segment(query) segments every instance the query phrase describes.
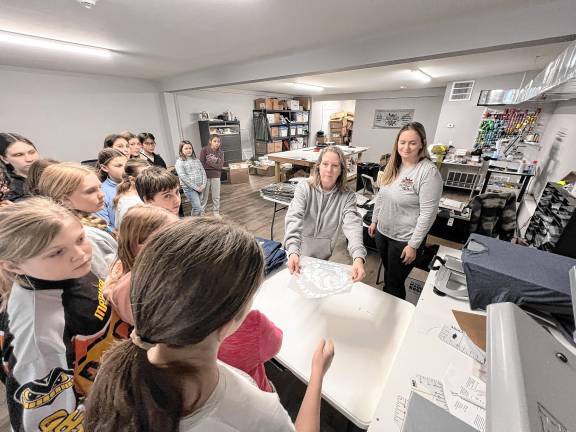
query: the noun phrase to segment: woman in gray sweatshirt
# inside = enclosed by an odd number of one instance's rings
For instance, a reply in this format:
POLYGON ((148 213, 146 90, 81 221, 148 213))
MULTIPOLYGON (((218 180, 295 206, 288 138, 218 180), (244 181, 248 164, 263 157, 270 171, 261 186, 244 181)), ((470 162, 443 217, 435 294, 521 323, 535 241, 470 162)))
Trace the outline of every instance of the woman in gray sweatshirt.
POLYGON ((372 216, 372 223, 369 228, 369 234, 376 237, 376 244, 380 253, 384 267, 384 291, 403 299, 406 297, 404 283, 414 265, 415 258, 422 253, 426 236, 436 217, 442 190, 442 179, 435 164, 431 162, 427 154, 425 129, 419 122, 408 123, 401 129, 396 139, 391 158, 386 166, 372 216))
POLYGON ((363 244, 362 229, 362 220, 357 210, 355 193, 347 189, 347 169, 344 155, 339 148, 330 146, 322 150, 309 180, 300 182, 296 188, 294 197, 288 209, 285 220, 285 234, 284 245, 289 256, 288 266, 291 273, 298 273, 300 269, 299 256, 303 255, 321 259, 328 259, 333 253, 337 235, 341 227, 348 241, 348 251, 353 259, 352 274, 352 281, 360 281, 365 277, 364 263, 367 252, 363 244))

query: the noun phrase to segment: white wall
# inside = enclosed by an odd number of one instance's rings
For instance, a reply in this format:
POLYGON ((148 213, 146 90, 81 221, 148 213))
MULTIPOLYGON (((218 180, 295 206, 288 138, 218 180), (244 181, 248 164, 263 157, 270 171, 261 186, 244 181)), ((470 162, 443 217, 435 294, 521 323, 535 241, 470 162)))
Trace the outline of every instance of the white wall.
POLYGON ((522 73, 504 75, 482 78, 476 80, 470 101, 456 101, 450 102, 449 97, 452 86, 452 82, 447 85, 435 135, 430 134, 434 137, 433 143, 437 143, 448 144, 450 140, 454 146, 458 148, 473 148, 479 126, 485 107, 477 106, 479 95, 481 90, 495 89, 511 89, 518 88, 522 85, 523 80, 527 82, 537 72, 531 71, 526 73, 526 76, 522 73), (448 128, 448 124, 453 124, 452 128, 448 128))
POLYGON ((571 171, 576 171, 576 100, 572 100, 558 103, 548 121, 541 139, 543 147, 540 153, 539 172, 533 182, 531 189, 532 193, 538 198, 546 182, 559 180, 571 171))
POLYGON ((316 131, 323 130, 328 135, 330 132, 330 118, 331 114, 344 111, 355 113, 355 100, 336 100, 334 101, 314 101, 312 105, 312 115, 310 121, 310 132, 311 138, 310 145, 314 145, 315 141, 316 131))
MULTIPOLYGON (((356 100, 355 109, 355 118, 352 137, 352 146, 370 147, 363 156, 363 160, 377 162, 382 154, 391 153, 398 129, 373 129, 374 114, 376 109, 414 109, 414 120, 422 123, 430 137, 435 130, 442 103, 443 88, 436 89, 423 89, 419 91, 365 93, 340 96, 356 100)), ((331 95, 326 97, 335 97, 331 95)))
POLYGON ((154 134, 157 141, 157 150, 168 162, 173 161, 172 143, 166 142, 166 135, 163 124, 160 95, 155 84, 147 80, 118 78, 5 67, 0 67, 0 131, 20 133, 33 141, 38 147, 41 155, 64 161, 78 161, 96 158, 98 151, 102 148, 104 137, 108 134, 125 130, 130 130, 136 133, 146 131, 154 134))
POLYGON ((251 157, 254 151, 253 140, 253 124, 252 119, 255 99, 266 97, 276 97, 289 98, 289 95, 283 95, 237 90, 228 90, 223 88, 193 91, 176 94, 176 100, 179 123, 182 137, 191 141, 197 155, 201 149, 201 144, 198 123, 199 113, 207 110, 212 118, 229 110, 240 120, 242 148, 245 157, 251 157))

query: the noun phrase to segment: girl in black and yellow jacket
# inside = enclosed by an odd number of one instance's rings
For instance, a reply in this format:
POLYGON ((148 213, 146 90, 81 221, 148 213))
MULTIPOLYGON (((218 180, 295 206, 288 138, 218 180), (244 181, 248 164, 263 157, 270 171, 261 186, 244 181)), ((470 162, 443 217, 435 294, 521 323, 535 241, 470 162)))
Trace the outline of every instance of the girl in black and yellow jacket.
POLYGON ((78 218, 69 211, 44 198, 33 198, 13 205, 0 208, 0 288, 2 294, 2 311, 0 323, 0 338, 4 369, 1 377, 5 383, 12 430, 80 430, 83 419, 82 401, 92 384, 99 367, 101 355, 115 339, 128 336, 129 327, 119 320, 102 294, 103 282, 91 273, 91 245, 78 218))

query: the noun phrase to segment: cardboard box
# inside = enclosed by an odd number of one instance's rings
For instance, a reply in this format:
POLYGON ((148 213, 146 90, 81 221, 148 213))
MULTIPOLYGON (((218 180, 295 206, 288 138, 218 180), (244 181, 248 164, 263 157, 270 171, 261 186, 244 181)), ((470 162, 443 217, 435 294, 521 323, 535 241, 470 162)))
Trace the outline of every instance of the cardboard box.
POLYGON ((296 97, 295 99, 297 100, 302 107, 303 110, 309 111, 311 107, 311 98, 309 97, 296 97))
POLYGON ((410 302, 416 306, 425 283, 429 273, 425 271, 418 268, 413 268, 405 282, 406 296, 406 301, 410 302))
POLYGON ((297 100, 289 100, 287 101, 288 105, 288 109, 291 110, 295 110, 295 111, 299 110, 300 106, 299 101, 297 100))
POLYGON ((274 142, 268 142, 267 145, 267 153, 274 153, 275 151, 275 147, 274 142))
POLYGON ((346 128, 347 124, 347 120, 345 119, 341 119, 339 120, 330 120, 330 128, 333 129, 339 129, 346 128))
POLYGON ((230 163, 229 166, 229 180, 231 184, 245 183, 249 182, 249 168, 247 163, 230 163))
POLYGON ((248 167, 249 171, 249 175, 257 175, 257 166, 253 165, 251 165, 248 167))
POLYGON ((332 141, 334 145, 343 145, 343 138, 341 137, 331 137, 331 141, 332 141))
POLYGON ((283 146, 283 142, 281 141, 276 141, 272 144, 274 144, 274 152, 280 152, 284 149, 281 147, 283 146))
POLYGON ((567 183, 572 183, 576 182, 576 171, 571 171, 560 180, 563 181, 567 183))
POLYGON ((255 109, 273 110, 273 98, 259 98, 254 101, 255 103, 255 109))
POLYGON ((278 100, 277 98, 273 98, 272 101, 272 110, 284 110, 282 101, 278 100))
POLYGON ((263 141, 257 141, 255 144, 255 150, 256 154, 266 154, 267 152, 267 143, 263 141))
POLYGON ((258 175, 270 177, 268 176, 274 176, 275 174, 275 166, 273 165, 269 165, 271 166, 262 166, 257 168, 258 175))
POLYGON ((280 131, 279 127, 272 127, 271 126, 270 131, 272 137, 276 137, 280 136, 280 131))

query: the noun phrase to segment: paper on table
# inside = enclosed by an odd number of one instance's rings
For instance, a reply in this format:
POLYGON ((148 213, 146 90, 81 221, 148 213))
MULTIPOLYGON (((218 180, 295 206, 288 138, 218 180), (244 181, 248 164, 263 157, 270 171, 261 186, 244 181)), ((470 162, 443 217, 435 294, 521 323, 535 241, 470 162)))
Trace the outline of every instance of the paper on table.
POLYGON ((427 399, 433 402, 437 405, 447 410, 448 410, 443 383, 439 379, 428 377, 421 375, 416 375, 411 378, 411 388, 427 399))
POLYGON ((462 374, 453 367, 450 366, 444 378, 445 396, 449 412, 477 430, 481 432, 485 432, 486 426, 486 410, 479 405, 485 406, 485 399, 486 387, 484 383, 474 377, 469 377, 462 374), (468 400, 475 400, 474 404, 468 400), (465 400, 461 395, 466 397, 465 400))
POLYGON ((336 294, 347 292, 351 290, 353 283, 350 275, 351 271, 351 266, 347 266, 309 257, 304 256, 300 258, 300 274, 292 277, 289 284, 291 288, 296 290, 308 298, 320 298, 336 294))
POLYGON ((451 365, 445 374, 444 383, 445 390, 481 408, 486 409, 486 384, 477 377, 470 375, 465 375, 451 365))

